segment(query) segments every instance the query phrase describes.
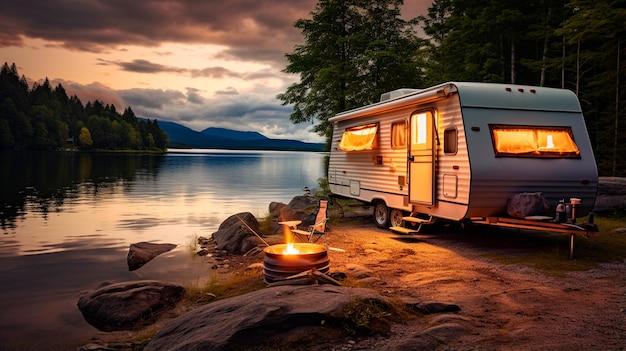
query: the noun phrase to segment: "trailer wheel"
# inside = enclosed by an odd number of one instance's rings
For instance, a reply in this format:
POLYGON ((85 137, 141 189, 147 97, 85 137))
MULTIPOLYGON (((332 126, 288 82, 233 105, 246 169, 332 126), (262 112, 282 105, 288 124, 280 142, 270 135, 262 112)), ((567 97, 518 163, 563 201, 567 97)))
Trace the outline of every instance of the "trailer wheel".
POLYGON ((404 212, 400 210, 396 209, 391 209, 389 219, 389 225, 392 227, 398 227, 403 226, 403 222, 404 212))
POLYGON ((377 227, 380 228, 385 229, 389 228, 390 216, 390 210, 383 201, 377 201, 375 204, 373 213, 375 222, 377 227))

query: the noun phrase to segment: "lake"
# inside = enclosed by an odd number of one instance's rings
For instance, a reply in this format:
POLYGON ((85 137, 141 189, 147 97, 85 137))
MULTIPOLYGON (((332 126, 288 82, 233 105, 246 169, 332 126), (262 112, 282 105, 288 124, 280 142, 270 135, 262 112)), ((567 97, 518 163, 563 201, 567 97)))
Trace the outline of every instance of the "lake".
POLYGON ((302 195, 304 187, 316 188, 320 177, 325 177, 325 154, 300 152, 202 150, 170 150, 164 155, 146 155, 111 153, 92 154, 64 152, 0 152, 0 309, 0 350, 57 350, 69 340, 83 346, 97 330, 85 322, 76 304, 82 291, 93 289, 103 282, 154 279, 185 283, 205 279, 210 272, 208 265, 194 255, 193 246, 197 237, 211 235, 228 216, 242 212, 250 212, 259 218, 266 216, 271 201, 287 203, 295 196, 302 195), (129 272, 126 260, 129 244, 142 241, 177 244, 177 248, 156 258, 138 270, 129 272), (61 334, 64 342, 55 345, 61 334))

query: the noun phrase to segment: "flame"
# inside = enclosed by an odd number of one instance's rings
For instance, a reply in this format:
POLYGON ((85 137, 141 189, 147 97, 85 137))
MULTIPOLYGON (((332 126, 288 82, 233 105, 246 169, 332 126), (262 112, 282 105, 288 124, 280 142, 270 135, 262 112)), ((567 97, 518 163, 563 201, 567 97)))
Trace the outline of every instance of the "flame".
POLYGON ((287 243, 285 248, 282 253, 282 254, 287 255, 295 255, 299 254, 299 250, 294 247, 293 243, 287 243))
POLYGON ((293 241, 293 235, 290 228, 289 227, 285 225, 284 228, 284 234, 286 246, 282 253, 284 255, 295 255, 299 254, 299 250, 294 247, 293 241))

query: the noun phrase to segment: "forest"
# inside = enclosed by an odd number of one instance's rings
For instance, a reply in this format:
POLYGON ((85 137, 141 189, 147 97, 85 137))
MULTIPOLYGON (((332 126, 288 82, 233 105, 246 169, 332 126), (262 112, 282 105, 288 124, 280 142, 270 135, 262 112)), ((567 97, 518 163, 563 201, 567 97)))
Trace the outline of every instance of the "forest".
POLYGON ((403 0, 319 0, 310 18, 300 19, 294 24, 301 32, 303 43, 286 55, 288 64, 282 72, 300 75, 300 81, 289 86, 285 92, 276 97, 286 105, 295 106, 290 118, 295 123, 317 121, 315 131, 329 138, 332 131, 328 119, 340 112, 377 102, 382 93, 401 88, 424 88, 451 81, 487 82, 551 87, 571 90, 578 96, 594 151, 600 176, 626 176, 626 112, 626 0, 538 0, 516 1, 488 0, 434 0, 425 15, 406 21, 401 15, 403 0))
POLYGON ((431 39, 427 48, 429 56, 436 59, 429 61, 429 79, 442 80, 464 80, 524 84, 559 88, 571 90, 578 96, 594 151, 600 175, 626 176, 626 162, 622 156, 626 151, 626 0, 534 0, 521 2, 464 0, 436 0, 427 16, 421 18, 425 30, 431 39))
POLYGON ((0 150, 58 150, 67 149, 90 150, 143 150, 162 151, 166 150, 168 142, 167 134, 160 128, 156 119, 152 121, 137 118, 131 108, 127 107, 122 113, 118 113, 114 105, 104 104, 98 100, 86 102, 85 106, 75 94, 69 97, 61 84, 53 88, 47 78, 41 83, 35 83, 30 89, 24 76, 20 77, 15 64, 9 65, 6 61, 0 70, 0 150))

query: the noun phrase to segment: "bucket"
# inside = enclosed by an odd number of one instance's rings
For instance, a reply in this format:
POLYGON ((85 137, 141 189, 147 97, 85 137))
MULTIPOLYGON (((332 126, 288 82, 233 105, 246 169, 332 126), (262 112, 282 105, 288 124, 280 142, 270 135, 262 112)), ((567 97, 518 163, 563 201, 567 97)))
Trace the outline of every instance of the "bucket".
POLYGON ((287 244, 280 244, 269 246, 264 249, 265 256, 263 265, 264 269, 264 277, 265 283, 270 283, 282 280, 286 278, 312 269, 326 274, 329 270, 329 259, 327 251, 325 247, 320 245, 309 243, 294 243, 293 246, 299 253, 287 254, 283 253, 287 247, 287 244))

